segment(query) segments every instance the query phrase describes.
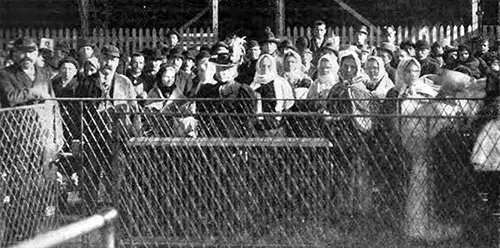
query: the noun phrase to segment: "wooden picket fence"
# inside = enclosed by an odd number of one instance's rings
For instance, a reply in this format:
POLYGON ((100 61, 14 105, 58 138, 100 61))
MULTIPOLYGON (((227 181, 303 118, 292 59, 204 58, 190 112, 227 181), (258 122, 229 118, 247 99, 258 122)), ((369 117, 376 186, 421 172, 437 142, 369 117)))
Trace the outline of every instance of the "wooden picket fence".
MULTIPOLYGON (((145 48, 155 48, 165 41, 168 28, 148 29, 150 28, 117 28, 107 29, 97 28, 92 30, 91 34, 89 38, 96 44, 100 46, 104 44, 114 44, 123 51, 129 54, 133 52, 141 51, 145 48)), ((397 42, 408 40, 415 41, 419 39, 424 39, 430 42, 438 41, 457 42, 461 43, 475 35, 482 35, 488 38, 492 41, 500 38, 500 26, 483 26, 482 30, 477 31, 474 33, 471 26, 433 26, 405 27, 399 26, 395 28, 397 42)), ((51 29, 47 28, 43 29, 31 28, 0 28, 0 50, 6 50, 9 42, 21 36, 28 36, 39 39, 43 37, 53 39, 57 42, 65 41, 69 43, 72 48, 76 48, 78 38, 79 34, 77 29, 51 29)), ((180 30, 182 38, 183 46, 188 47, 210 45, 216 42, 214 34, 210 28, 190 29, 180 30)), ((355 31, 354 27, 342 26, 344 27, 328 27, 329 34, 334 34, 339 45, 348 44, 354 41, 355 31)), ((297 37, 304 36, 310 38, 312 37, 312 27, 288 27, 286 30, 286 36, 296 41, 297 37)), ((382 41, 382 27, 371 27, 369 30, 368 41, 371 46, 378 46, 382 41)))
MULTIPOLYGON (((481 30, 474 32, 471 26, 451 26, 433 26, 405 27, 399 26, 395 27, 396 35, 396 43, 409 40, 414 42, 421 39, 426 40, 430 43, 438 41, 441 42, 462 43, 474 36, 481 35, 491 41, 493 41, 500 38, 500 26, 483 26, 481 30)), ((328 27, 328 34, 336 39, 337 45, 351 44, 355 39, 355 35, 356 31, 355 27, 350 26, 348 27, 345 26, 341 27, 328 27)), ((312 27, 288 27, 286 30, 286 36, 296 41, 299 37, 304 36, 310 38, 312 37, 312 27)), ((367 40, 369 45, 378 46, 383 42, 382 27, 370 27, 367 40)))
MULTIPOLYGON (((107 29, 98 28, 91 30, 90 40, 99 47, 105 44, 112 44, 118 47, 123 51, 128 54, 135 52, 141 51, 145 48, 156 48, 166 41, 166 35, 170 30, 166 28, 151 29, 147 28, 117 28, 107 29)), ((39 39, 43 37, 54 39, 55 43, 66 41, 72 48, 76 48, 79 35, 78 29, 71 29, 67 28, 63 29, 51 29, 47 28, 43 29, 27 28, 0 28, 0 50, 4 50, 7 48, 9 41, 15 40, 18 37, 27 36, 39 39)), ((205 29, 201 28, 188 29, 180 31, 182 42, 185 47, 193 47, 205 45, 210 45, 216 42, 212 30, 209 28, 205 29)))

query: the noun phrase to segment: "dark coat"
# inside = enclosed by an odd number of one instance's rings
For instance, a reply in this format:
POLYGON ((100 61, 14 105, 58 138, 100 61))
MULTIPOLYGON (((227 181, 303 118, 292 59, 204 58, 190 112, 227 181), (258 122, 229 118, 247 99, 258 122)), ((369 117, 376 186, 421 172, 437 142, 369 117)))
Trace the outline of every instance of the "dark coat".
POLYGON ((61 97, 65 98, 69 98, 76 97, 76 91, 78 87, 78 81, 76 77, 71 80, 68 84, 63 87, 61 77, 57 77, 53 79, 52 80, 52 84, 54 89, 55 97, 61 98, 61 97))
POLYGON ((500 72, 487 71, 489 72, 486 75, 486 96, 487 104, 493 102, 495 98, 499 97, 500 95, 500 72))
POLYGON ((439 70, 440 70, 440 66, 436 63, 434 61, 432 58, 429 57, 425 59, 418 62, 421 64, 421 72, 420 76, 422 76, 430 74, 438 74, 439 70))
POLYGON ((459 64, 466 67, 471 70, 472 74, 473 77, 477 79, 478 78, 480 78, 482 74, 480 69, 481 65, 481 62, 476 58, 472 56, 471 55, 467 61, 460 61, 459 64))
POLYGON ((235 80, 244 84, 249 85, 253 82, 256 71, 256 66, 257 60, 249 61, 251 60, 247 61, 246 61, 239 66, 238 69, 238 76, 235 80))
POLYGON ((35 79, 32 81, 19 65, 15 64, 1 70, 0 71, 0 107, 12 107, 22 105, 36 104, 41 102, 30 95, 30 89, 37 87, 41 87, 45 91, 52 97, 54 97, 54 93, 52 85, 50 72, 40 67, 35 66, 35 79))
POLYGON ((395 82, 396 69, 391 66, 393 65, 389 64, 386 64, 385 67, 385 69, 389 77, 392 81, 393 82, 395 82))

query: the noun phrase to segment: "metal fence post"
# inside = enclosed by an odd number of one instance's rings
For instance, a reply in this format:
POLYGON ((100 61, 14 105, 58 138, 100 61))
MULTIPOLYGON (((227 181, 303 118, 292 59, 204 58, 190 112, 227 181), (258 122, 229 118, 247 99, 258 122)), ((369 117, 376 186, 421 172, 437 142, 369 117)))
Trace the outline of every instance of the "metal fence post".
POLYGON ((116 237, 115 232, 115 228, 113 223, 111 223, 101 229, 101 233, 102 243, 105 245, 102 247, 107 248, 115 248, 115 243, 116 237))

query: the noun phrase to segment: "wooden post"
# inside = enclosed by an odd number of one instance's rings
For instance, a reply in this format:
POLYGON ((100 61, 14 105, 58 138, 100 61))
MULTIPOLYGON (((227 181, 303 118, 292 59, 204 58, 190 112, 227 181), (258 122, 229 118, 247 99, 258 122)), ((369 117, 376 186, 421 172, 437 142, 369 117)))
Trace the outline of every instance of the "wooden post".
POLYGON ((278 36, 284 36, 285 34, 285 0, 275 0, 275 24, 276 28, 275 28, 277 37, 278 36))
POLYGON ((473 36, 478 34, 479 28, 478 12, 479 10, 478 6, 479 0, 471 0, 472 22, 472 30, 473 36))
POLYGON ((219 32, 218 20, 218 16, 219 0, 212 0, 212 31, 214 35, 215 40, 218 41, 218 36, 219 36, 218 32, 219 32))
POLYGON ((89 0, 76 0, 78 4, 80 19, 80 36, 84 37, 88 37, 89 35, 89 0))

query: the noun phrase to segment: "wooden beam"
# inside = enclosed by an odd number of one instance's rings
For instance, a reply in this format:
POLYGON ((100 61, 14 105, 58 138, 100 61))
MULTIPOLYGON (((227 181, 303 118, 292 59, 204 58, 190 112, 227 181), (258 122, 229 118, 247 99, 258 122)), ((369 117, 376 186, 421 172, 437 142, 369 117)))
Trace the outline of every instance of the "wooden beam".
POLYGON ((276 28, 275 28, 277 36, 284 36, 285 34, 285 0, 275 0, 275 24, 276 28))
POLYGON ((218 18, 219 20, 218 14, 219 10, 219 0, 211 0, 212 4, 212 29, 214 36, 215 40, 218 41, 219 31, 218 18))
POLYGON ((369 20, 364 17, 351 7, 347 4, 345 3, 341 0, 334 0, 337 4, 348 12, 365 25, 369 27, 374 27, 374 26, 369 20))
POLYGON ((88 37, 90 28, 89 27, 89 0, 76 0, 78 5, 80 20, 80 36, 84 37, 88 37))
POLYGON ((479 0, 471 0, 472 22, 472 31, 473 35, 477 35, 479 30, 479 25, 478 14, 479 8, 478 3, 479 5, 479 0))
POLYGON ((211 6, 208 6, 205 8, 196 15, 191 19, 183 25, 182 25, 180 29, 182 30, 187 28, 198 20, 204 15, 211 9, 211 6))

